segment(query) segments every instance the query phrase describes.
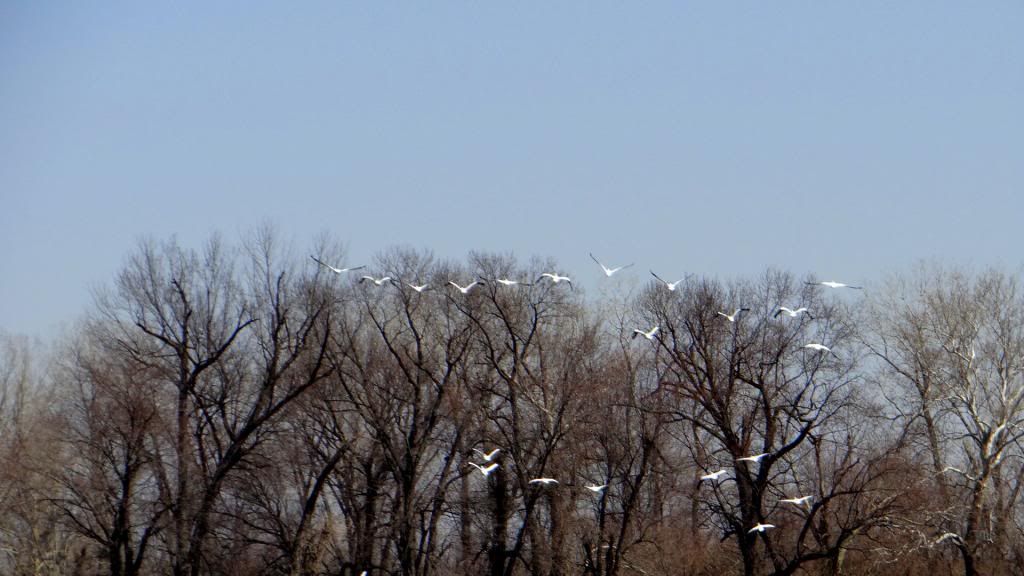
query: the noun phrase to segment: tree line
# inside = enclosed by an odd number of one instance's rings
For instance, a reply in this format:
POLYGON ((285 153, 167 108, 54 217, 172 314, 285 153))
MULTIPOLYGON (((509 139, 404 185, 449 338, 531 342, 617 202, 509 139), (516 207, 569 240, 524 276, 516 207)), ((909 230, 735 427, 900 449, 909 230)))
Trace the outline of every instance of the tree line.
MULTIPOLYGON (((200 250, 170 242, 141 241, 77 326, 45 353, 16 335, 0 339, 0 571, 9 574, 195 575, 199 574, 589 576, 704 574, 1015 574, 1024 563, 1024 508, 1020 501, 1024 423, 1024 302, 1016 275, 996 270, 974 273, 926 265, 860 293, 841 294, 780 270, 733 282, 690 276, 671 292, 658 282, 588 302, 582 290, 552 283, 504 286, 496 278, 536 278, 554 263, 537 259, 522 263, 510 254, 473 253, 463 262, 440 261, 427 251, 396 247, 379 253, 373 268, 397 280, 395 284, 360 283, 295 255, 265 229, 235 245, 214 237, 200 250), (486 281, 465 295, 444 285, 476 278, 486 281), (798 316, 776 314, 780 306, 808 308, 798 316)), ((342 261, 343 249, 323 238, 313 251, 325 261, 342 261)))

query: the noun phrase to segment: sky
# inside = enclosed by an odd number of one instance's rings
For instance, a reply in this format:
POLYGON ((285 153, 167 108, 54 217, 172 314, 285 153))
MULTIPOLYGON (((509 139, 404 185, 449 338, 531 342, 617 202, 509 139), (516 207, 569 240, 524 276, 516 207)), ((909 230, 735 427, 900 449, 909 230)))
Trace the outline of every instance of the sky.
POLYGON ((215 232, 230 240, 269 223, 303 251, 323 232, 346 244, 350 264, 367 263, 385 247, 404 246, 432 250, 439 258, 462 259, 471 251, 511 252, 522 260, 547 256, 588 289, 603 279, 589 251, 611 264, 637 263, 625 275, 645 283, 650 269, 671 280, 688 273, 724 278, 753 277, 770 267, 868 286, 921 260, 1017 270, 1024 259, 1024 3, 1015 0, 974 3, 943 1, 784 2, 302 2, 0 2, 0 331, 52 339, 92 307, 93 290, 108 285, 141 238, 170 239, 198 248, 215 232))

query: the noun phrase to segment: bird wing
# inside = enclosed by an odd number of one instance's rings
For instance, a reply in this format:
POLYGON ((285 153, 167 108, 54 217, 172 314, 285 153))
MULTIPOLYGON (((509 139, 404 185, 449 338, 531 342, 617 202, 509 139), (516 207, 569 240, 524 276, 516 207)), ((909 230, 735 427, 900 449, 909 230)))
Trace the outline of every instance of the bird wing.
POLYGON ((314 256, 310 255, 310 256, 314 261, 336 273, 340 273, 342 271, 326 263, 319 259, 314 256))
POLYGON ((652 271, 650 271, 651 275, 657 279, 658 280, 667 285, 670 284, 652 271))

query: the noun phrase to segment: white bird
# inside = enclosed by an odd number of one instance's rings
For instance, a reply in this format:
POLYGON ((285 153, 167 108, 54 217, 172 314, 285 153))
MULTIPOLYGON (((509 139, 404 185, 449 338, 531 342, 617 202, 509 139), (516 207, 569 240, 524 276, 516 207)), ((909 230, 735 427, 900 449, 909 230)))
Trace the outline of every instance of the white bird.
POLYGON ((606 489, 608 485, 604 484, 605 485, 589 485, 585 486, 586 489, 594 493, 601 493, 606 489))
POLYGON ((737 458, 737 461, 747 461, 751 462, 758 463, 765 457, 769 455, 768 453, 762 453, 757 455, 745 457, 737 458))
POLYGON ((337 274, 341 274, 345 272, 362 269, 366 266, 360 266, 345 268, 337 268, 326 263, 322 261, 314 256, 310 255, 311 258, 320 265, 324 267, 337 274))
POLYGON ((473 451, 477 452, 486 462, 491 462, 501 450, 500 448, 496 448, 489 453, 485 453, 479 449, 473 448, 473 451))
POLYGON ((742 312, 749 311, 749 308, 736 308, 731 315, 724 312, 717 312, 718 315, 722 316, 731 322, 735 322, 738 316, 742 312))
POLYGON ((664 284, 669 291, 675 291, 677 287, 684 279, 680 279, 675 282, 667 282, 652 271, 651 272, 652 276, 653 276, 659 281, 664 284))
POLYGON ((629 264, 613 268, 609 268, 601 262, 590 252, 590 257, 601 267, 606 277, 611 277, 617 272, 626 268, 628 268, 634 265, 634 263, 629 264))
POLYGON ((359 281, 361 283, 367 281, 373 282, 375 286, 380 286, 387 282, 392 282, 392 278, 388 276, 383 277, 378 279, 371 276, 362 276, 359 281))
POLYGON ((470 465, 476 468, 486 477, 492 472, 500 466, 496 462, 484 467, 472 462, 469 462, 470 465))
POLYGON ((656 335, 659 331, 659 326, 655 326, 646 332, 639 329, 634 329, 633 331, 632 338, 634 339, 638 336, 642 336, 650 341, 654 341, 656 335))
POLYGON ((546 486, 553 484, 557 484, 559 483, 556 479, 544 477, 540 477, 542 478, 537 478, 529 480, 528 484, 542 484, 546 486))
POLYGON ((468 294, 471 289, 477 285, 482 285, 486 283, 481 280, 475 280, 464 287, 452 281, 447 282, 453 286, 457 289, 463 294, 468 294))
POLYGON ((494 280, 499 284, 506 286, 514 286, 518 285, 525 286, 532 286, 532 284, 527 282, 514 280, 506 278, 502 278, 494 280))
POLYGON ((419 285, 415 285, 410 283, 406 283, 406 285, 417 293, 421 293, 429 289, 429 287, 427 284, 419 285))
POLYGON ((563 281, 567 282, 572 290, 573 287, 572 282, 569 276, 562 276, 555 273, 542 273, 534 282, 538 282, 546 277, 551 279, 554 284, 557 284, 563 281))
POLYGON ((808 343, 803 346, 803 348, 814 350, 820 352, 827 352, 838 358, 838 356, 828 347, 824 345, 817 343, 808 343))
POLYGON ((790 503, 796 505, 802 505, 809 502, 812 497, 813 496, 808 495, 796 498, 791 498, 781 499, 780 502, 790 503))
POLYGON ((864 288, 861 286, 855 286, 842 283, 834 281, 821 281, 819 282, 806 282, 807 285, 815 285, 828 287, 833 288, 841 288, 860 289, 864 288))
POLYGON ((794 310, 784 306, 780 306, 777 310, 773 316, 773 318, 777 318, 781 314, 785 314, 790 317, 795 317, 802 313, 807 313, 808 317, 810 317, 813 321, 814 317, 808 312, 808 308, 804 307, 799 308, 794 310))
POLYGON ((360 574, 360 576, 367 576, 368 572, 364 570, 360 574))
POLYGON ((726 469, 720 469, 718 471, 701 476, 700 479, 702 481, 708 480, 709 481, 718 481, 718 479, 726 473, 726 469))
POLYGON ((754 527, 750 529, 747 533, 759 532, 763 532, 767 529, 771 528, 775 528, 775 525, 758 523, 754 527))

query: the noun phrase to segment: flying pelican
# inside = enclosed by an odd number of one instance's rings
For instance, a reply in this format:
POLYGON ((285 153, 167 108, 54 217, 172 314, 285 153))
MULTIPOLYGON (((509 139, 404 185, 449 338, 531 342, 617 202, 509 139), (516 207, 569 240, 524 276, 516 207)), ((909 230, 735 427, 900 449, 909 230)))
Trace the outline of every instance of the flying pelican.
POLYGON ((542 273, 534 282, 538 282, 546 277, 551 279, 553 283, 557 284, 565 280, 569 285, 571 290, 573 287, 570 277, 566 276, 562 276, 555 273, 542 273))
POLYGON ((754 527, 750 529, 747 533, 759 532, 763 532, 767 529, 771 528, 775 528, 775 526, 771 524, 767 524, 757 523, 754 527))
POLYGON ((364 266, 360 266, 345 268, 337 268, 326 263, 314 256, 310 255, 311 258, 320 265, 324 267, 337 274, 341 274, 346 272, 361 269, 366 267, 364 266))
POLYGON ((473 447, 473 451, 481 455, 485 462, 491 462, 501 450, 500 448, 496 448, 489 453, 485 453, 478 449, 474 448, 473 447))
POLYGON ((464 287, 452 281, 447 282, 456 288, 463 294, 468 294, 471 289, 478 284, 482 285, 486 283, 481 280, 475 280, 464 287))
POLYGON ((521 281, 514 280, 506 278, 502 278, 494 281, 504 286, 514 286, 518 285, 525 286, 532 286, 532 283, 521 281))
POLYGON ((828 347, 824 345, 817 343, 808 343, 803 346, 803 348, 810 349, 820 352, 827 352, 833 355, 838 359, 839 357, 828 347))
POLYGON ((762 453, 757 455, 745 457, 737 458, 737 461, 747 461, 751 462, 758 463, 765 457, 769 455, 768 453, 762 453))
POLYGON ((406 283, 406 285, 417 293, 421 293, 429 289, 429 287, 427 284, 419 285, 415 285, 410 283, 406 283))
POLYGON ((735 322, 738 316, 742 312, 749 311, 749 308, 736 308, 731 315, 724 312, 717 312, 718 315, 722 316, 731 322, 735 322))
POLYGON ((590 257, 601 267, 606 277, 611 277, 617 272, 626 268, 628 268, 634 265, 634 263, 629 264, 613 268, 608 268, 601 262, 590 252, 590 257))
POLYGON ((542 478, 537 478, 529 480, 528 484, 541 484, 547 486, 553 484, 557 484, 559 483, 556 479, 544 477, 540 477, 542 478))
POLYGON ((470 465, 476 468, 486 477, 493 471, 498 468, 499 464, 496 462, 484 467, 472 462, 469 462, 470 465))
POLYGON ((780 306, 777 310, 773 316, 773 318, 777 318, 781 314, 785 314, 790 317, 795 317, 802 313, 807 313, 808 317, 810 317, 813 321, 814 317, 808 312, 808 308, 804 307, 799 308, 794 310, 784 306, 780 306))
POLYGON ((781 499, 780 502, 790 503, 796 505, 802 505, 809 502, 812 497, 813 496, 808 495, 796 498, 781 499))
POLYGON ((864 289, 862 286, 855 286, 842 283, 834 281, 821 281, 819 282, 804 282, 808 285, 827 286, 825 287, 836 288, 864 289))
POLYGON ((652 271, 651 272, 652 276, 653 276, 659 281, 664 284, 669 291, 675 291, 677 287, 684 279, 680 279, 675 282, 667 282, 652 271))
POLYGON ((718 479, 726 473, 726 469, 720 469, 718 471, 701 476, 700 479, 702 481, 708 480, 709 481, 718 481, 718 479))
POLYGON ((631 339, 635 339, 639 335, 651 341, 654 341, 656 335, 659 331, 659 326, 655 326, 646 332, 639 329, 634 329, 631 339))
POLYGON ((391 277, 387 276, 378 279, 371 276, 362 276, 359 281, 361 283, 367 281, 373 282, 375 286, 380 286, 387 282, 393 282, 391 277))
POLYGON ((585 486, 586 489, 596 494, 603 492, 607 487, 607 483, 602 485, 589 485, 585 486))

